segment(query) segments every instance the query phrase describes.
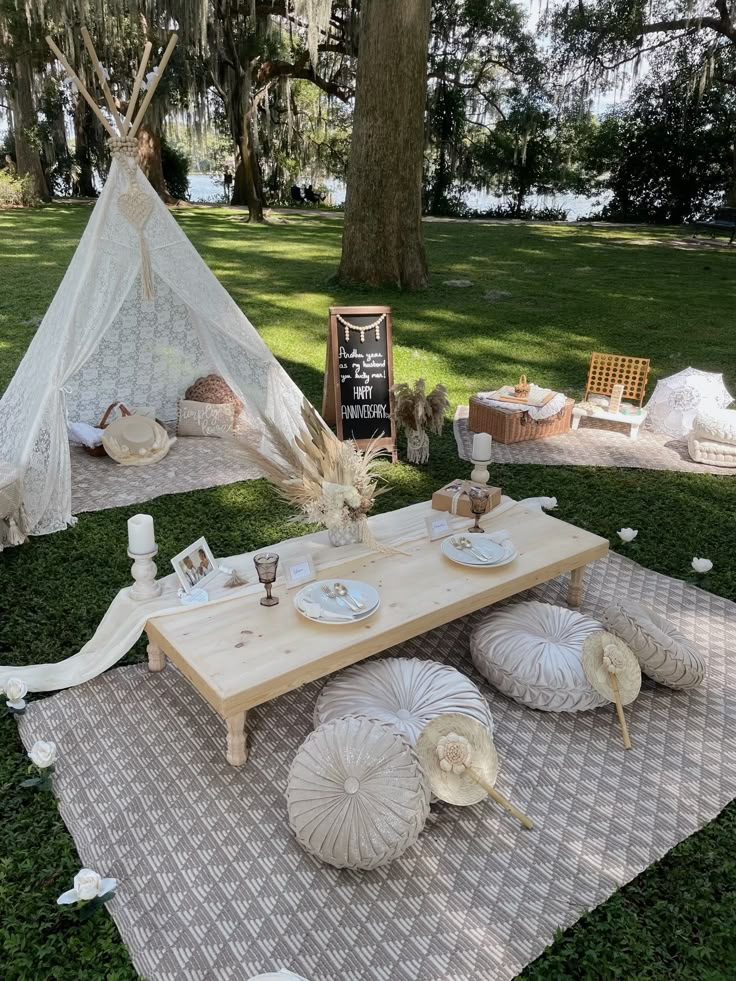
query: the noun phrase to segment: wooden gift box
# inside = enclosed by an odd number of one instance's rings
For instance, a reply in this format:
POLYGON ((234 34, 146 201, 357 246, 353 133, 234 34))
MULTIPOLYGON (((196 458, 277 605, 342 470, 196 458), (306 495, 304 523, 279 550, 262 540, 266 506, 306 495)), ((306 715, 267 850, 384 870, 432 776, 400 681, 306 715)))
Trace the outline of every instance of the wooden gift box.
MULTIPOLYGON (((484 487, 490 491, 490 502, 489 511, 494 508, 501 502, 501 489, 496 487, 489 487, 484 484, 476 483, 469 480, 458 479, 434 492, 432 498, 432 509, 440 511, 452 511, 452 501, 458 491, 464 483, 467 488, 474 487, 484 487)), ((473 517, 469 498, 467 491, 458 498, 456 514, 463 517, 473 517)))
POLYGON ((494 440, 505 444, 528 440, 541 439, 566 433, 570 430, 574 400, 566 397, 564 409, 556 415, 538 422, 533 421, 526 412, 510 412, 499 409, 476 397, 470 397, 469 404, 468 429, 474 433, 482 432, 489 433, 494 440))

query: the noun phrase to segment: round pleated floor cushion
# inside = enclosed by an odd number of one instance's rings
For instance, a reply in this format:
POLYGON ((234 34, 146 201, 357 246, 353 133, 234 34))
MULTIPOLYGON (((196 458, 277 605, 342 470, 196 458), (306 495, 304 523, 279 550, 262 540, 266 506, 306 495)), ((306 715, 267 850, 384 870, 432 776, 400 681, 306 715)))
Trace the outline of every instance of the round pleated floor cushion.
POLYGON ((314 714, 315 726, 344 716, 366 716, 387 722, 405 734, 413 746, 428 722, 442 714, 450 712, 468 715, 485 725, 492 735, 493 722, 487 701, 475 684, 464 674, 452 667, 432 661, 413 658, 391 658, 364 663, 344 670, 328 681, 317 700, 314 714))
POLYGON ((591 633, 602 629, 602 624, 576 611, 536 601, 529 601, 506 607, 494 612, 472 631, 470 642, 472 659, 479 672, 503 694, 531 708, 556 712, 573 712, 597 708, 608 704, 605 698, 592 687, 583 670, 583 643, 591 633))
POLYGON ((617 600, 606 609, 603 618, 609 630, 623 640, 631 649, 638 659, 643 673, 657 682, 675 689, 693 688, 702 684, 706 674, 706 665, 703 657, 692 642, 679 632, 668 620, 647 607, 631 601, 617 600))
POLYGON ((327 723, 311 733, 299 749, 289 772, 286 797, 290 825, 303 848, 334 867, 369 870, 387 864, 415 843, 425 824, 429 811, 430 791, 428 782, 415 751, 403 734, 388 724, 365 718, 348 717, 327 723))

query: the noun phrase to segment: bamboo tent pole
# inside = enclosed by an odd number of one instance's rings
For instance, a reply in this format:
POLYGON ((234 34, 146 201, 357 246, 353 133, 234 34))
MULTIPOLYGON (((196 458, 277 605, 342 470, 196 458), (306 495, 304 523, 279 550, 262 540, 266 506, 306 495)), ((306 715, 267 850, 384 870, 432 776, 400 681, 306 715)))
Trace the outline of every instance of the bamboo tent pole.
POLYGON ((119 113, 114 100, 90 35, 86 26, 82 28, 82 34, 84 42, 92 61, 105 98, 111 113, 119 129, 119 134, 121 137, 125 135, 123 129, 123 120, 119 113))
POLYGON ((124 131, 123 135, 127 134, 131 126, 131 122, 136 102, 138 98, 152 48, 152 43, 148 40, 144 48, 143 54, 138 71, 136 75, 132 92, 125 117, 123 121, 124 131))
POLYGON ((145 97, 136 116, 129 133, 131 137, 135 136, 141 124, 146 111, 161 78, 175 46, 178 40, 178 36, 175 32, 171 36, 158 68, 158 70, 152 82, 147 89, 145 97))
POLYGON ((80 93, 87 102, 104 127, 111 137, 116 138, 117 134, 95 101, 91 96, 84 85, 69 64, 64 55, 50 36, 46 36, 46 41, 57 59, 64 68, 70 78, 76 85, 80 93))

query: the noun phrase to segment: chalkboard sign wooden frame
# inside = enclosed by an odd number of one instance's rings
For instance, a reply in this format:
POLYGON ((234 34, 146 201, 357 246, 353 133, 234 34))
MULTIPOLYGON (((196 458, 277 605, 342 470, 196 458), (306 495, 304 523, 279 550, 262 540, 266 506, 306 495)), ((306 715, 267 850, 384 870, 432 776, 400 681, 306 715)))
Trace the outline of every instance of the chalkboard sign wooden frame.
MULTIPOLYGON (((326 422, 335 424, 338 438, 342 440, 354 438, 349 427, 343 423, 343 396, 341 388, 340 355, 341 345, 345 344, 343 329, 337 318, 342 317, 351 323, 351 318, 369 318, 373 321, 385 315, 381 328, 382 339, 381 350, 385 346, 387 386, 389 393, 393 383, 392 320, 391 308, 386 306, 341 306, 329 308, 327 353, 324 382, 322 415, 326 422)), ((397 458, 396 445, 396 431, 392 400, 390 396, 381 400, 388 412, 388 425, 377 422, 375 429, 389 432, 377 440, 375 445, 390 452, 395 463, 397 458)), ((361 448, 365 448, 371 441, 371 437, 356 438, 355 442, 361 448)), ((351 331, 355 336, 355 343, 360 347, 358 331, 351 331)))

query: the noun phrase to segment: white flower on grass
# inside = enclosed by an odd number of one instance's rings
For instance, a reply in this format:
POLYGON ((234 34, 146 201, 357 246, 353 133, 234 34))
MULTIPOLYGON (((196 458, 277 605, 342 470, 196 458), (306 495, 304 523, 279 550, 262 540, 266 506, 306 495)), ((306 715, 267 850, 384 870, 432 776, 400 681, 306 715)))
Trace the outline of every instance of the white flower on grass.
POLYGON ((636 538, 638 534, 638 530, 626 527, 619 529, 617 533, 622 542, 627 543, 631 542, 636 538))
POLYGON ((33 745, 28 755, 34 765, 40 769, 45 769, 53 766, 57 759, 57 750, 55 742, 38 740, 33 745))
POLYGON ((459 774, 463 773, 466 768, 470 766, 472 758, 472 750, 469 741, 464 737, 452 732, 439 738, 436 748, 436 752, 440 767, 444 771, 459 774))
POLYGON ((5 685, 5 689, 6 703, 8 708, 20 711, 24 709, 26 705, 25 698, 27 691, 27 687, 22 680, 15 678, 9 678, 5 685))
POLYGON ((707 573, 713 569, 713 562, 705 558, 693 557, 691 565, 693 569, 696 573, 703 574, 707 573))
POLYGON ((77 874, 74 879, 74 887, 57 898, 57 905, 69 905, 79 902, 86 902, 106 895, 117 887, 117 880, 113 878, 102 878, 94 870, 83 868, 77 874))

